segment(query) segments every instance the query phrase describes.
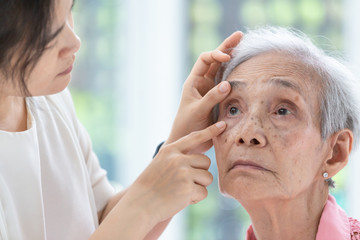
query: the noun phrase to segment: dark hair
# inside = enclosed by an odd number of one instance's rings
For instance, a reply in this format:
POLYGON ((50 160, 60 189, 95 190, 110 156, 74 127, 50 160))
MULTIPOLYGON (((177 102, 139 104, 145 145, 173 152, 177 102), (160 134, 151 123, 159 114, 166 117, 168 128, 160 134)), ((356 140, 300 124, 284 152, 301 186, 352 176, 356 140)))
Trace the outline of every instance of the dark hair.
POLYGON ((26 83, 26 78, 32 70, 43 53, 46 49, 49 42, 57 36, 61 29, 52 34, 51 29, 53 21, 54 0, 8 0, 1 1, 0 10, 0 74, 5 77, 4 81, 8 81, 12 77, 14 86, 19 86, 22 94, 26 96, 30 96, 26 83))

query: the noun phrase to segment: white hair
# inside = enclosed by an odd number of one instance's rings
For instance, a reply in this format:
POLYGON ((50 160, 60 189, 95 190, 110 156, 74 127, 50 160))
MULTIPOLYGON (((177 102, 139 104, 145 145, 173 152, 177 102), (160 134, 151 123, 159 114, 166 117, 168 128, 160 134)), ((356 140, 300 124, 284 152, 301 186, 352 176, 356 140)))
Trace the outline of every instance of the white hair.
POLYGON ((288 54, 316 73, 320 77, 322 89, 319 89, 320 111, 320 129, 323 140, 342 129, 347 128, 353 132, 354 138, 354 148, 358 145, 360 133, 360 104, 359 100, 360 92, 360 88, 358 80, 345 65, 335 58, 325 54, 322 50, 315 46, 309 38, 304 34, 297 30, 278 27, 265 27, 255 30, 251 30, 246 33, 241 41, 232 51, 232 59, 228 62, 223 64, 217 75, 215 80, 216 84, 226 80, 229 75, 237 66, 251 58, 269 52, 283 52, 288 54))

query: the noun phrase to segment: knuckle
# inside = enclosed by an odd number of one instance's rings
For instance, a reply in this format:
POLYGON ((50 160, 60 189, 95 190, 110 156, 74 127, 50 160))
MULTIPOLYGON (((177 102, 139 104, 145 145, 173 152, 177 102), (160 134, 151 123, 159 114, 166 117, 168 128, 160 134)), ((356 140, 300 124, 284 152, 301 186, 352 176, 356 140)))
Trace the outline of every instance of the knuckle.
POLYGON ((163 154, 168 154, 172 152, 172 144, 165 144, 167 145, 163 145, 159 150, 158 154, 165 153, 163 154))
POLYGON ((196 191, 192 197, 191 202, 193 204, 195 204, 205 199, 208 195, 208 189, 207 191, 206 187, 199 187, 201 188, 197 188, 196 191))
POLYGON ((208 192, 206 188, 204 186, 199 193, 198 199, 199 201, 203 200, 208 196, 208 192))
POLYGON ((210 51, 206 52, 202 52, 200 55, 200 60, 207 65, 210 65, 211 63, 212 62, 208 60, 210 60, 209 57, 210 55, 212 58, 212 52, 208 52, 210 51))
POLYGON ((213 52, 211 51, 203 51, 205 52, 201 52, 200 55, 201 58, 205 58, 211 54, 213 52))
POLYGON ((205 187, 203 193, 203 198, 201 199, 205 199, 208 195, 208 191, 205 187))
POLYGON ((215 86, 214 88, 213 88, 210 90, 209 91, 206 95, 205 98, 206 102, 216 102, 218 100, 219 96, 219 94, 217 94, 217 91, 215 86))
POLYGON ((201 136, 201 132, 197 131, 193 131, 195 132, 191 132, 188 136, 192 139, 196 140, 201 136))
POLYGON ((204 155, 198 159, 200 160, 198 161, 201 161, 201 165, 204 167, 202 168, 208 170, 211 164, 211 162, 210 158, 204 155))
POLYGON ((214 88, 210 89, 209 92, 207 92, 207 94, 203 97, 202 102, 203 100, 204 104, 208 104, 207 105, 211 104, 215 102, 217 102, 218 98, 219 98, 217 93, 216 92, 214 88))
POLYGON ((189 168, 185 166, 182 166, 178 168, 178 175, 181 180, 185 180, 187 181, 189 177, 189 176, 191 173, 190 174, 190 170, 189 168))

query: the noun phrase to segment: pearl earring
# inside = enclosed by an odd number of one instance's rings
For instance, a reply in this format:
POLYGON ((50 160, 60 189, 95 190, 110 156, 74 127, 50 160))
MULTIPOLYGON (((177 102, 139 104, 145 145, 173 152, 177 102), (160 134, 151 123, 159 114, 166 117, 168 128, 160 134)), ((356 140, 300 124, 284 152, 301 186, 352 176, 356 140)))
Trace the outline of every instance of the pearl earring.
POLYGON ((328 177, 328 173, 326 172, 324 172, 323 175, 324 178, 327 178, 328 177))

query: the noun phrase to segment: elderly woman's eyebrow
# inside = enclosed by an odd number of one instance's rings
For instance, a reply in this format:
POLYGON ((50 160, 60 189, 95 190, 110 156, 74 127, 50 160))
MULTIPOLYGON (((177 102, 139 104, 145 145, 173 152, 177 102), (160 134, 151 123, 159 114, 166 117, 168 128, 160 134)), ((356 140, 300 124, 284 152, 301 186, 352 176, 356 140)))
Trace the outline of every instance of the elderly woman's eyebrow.
POLYGON ((297 92, 301 95, 303 95, 303 93, 300 87, 295 83, 284 79, 278 78, 273 78, 271 79, 270 79, 269 83, 272 84, 283 87, 292 89, 293 90, 297 92))
MULTIPOLYGON (((292 89, 299 93, 301 95, 303 95, 302 92, 301 88, 296 84, 288 80, 280 78, 271 78, 269 82, 271 84, 277 85, 278 86, 292 89)), ((229 81, 231 88, 231 89, 235 89, 244 88, 247 86, 247 83, 240 80, 231 80, 233 81, 229 81)))
POLYGON ((230 87, 231 85, 231 89, 245 88, 247 85, 247 83, 239 80, 231 80, 233 81, 229 81, 230 87))

